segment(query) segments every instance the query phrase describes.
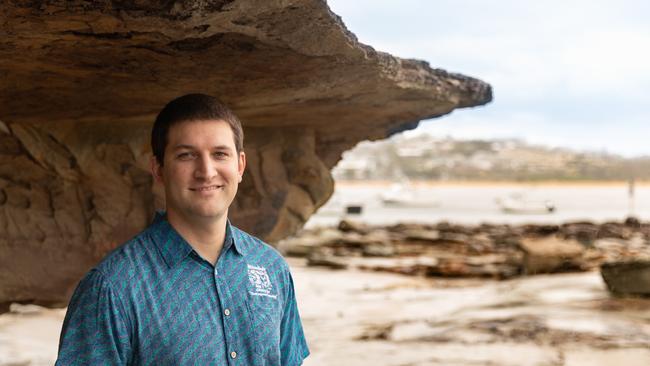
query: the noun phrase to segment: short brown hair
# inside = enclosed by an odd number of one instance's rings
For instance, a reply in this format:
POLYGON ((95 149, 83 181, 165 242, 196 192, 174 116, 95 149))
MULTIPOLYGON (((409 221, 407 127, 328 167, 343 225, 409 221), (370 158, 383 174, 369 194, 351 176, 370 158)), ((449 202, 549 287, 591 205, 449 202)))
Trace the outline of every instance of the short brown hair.
POLYGON ((151 145, 153 154, 156 158, 159 164, 163 165, 164 159, 164 154, 168 141, 168 134, 170 127, 177 123, 204 120, 223 120, 229 125, 233 133, 235 146, 238 153, 243 150, 243 143, 244 135, 241 123, 234 113, 223 103, 215 97, 203 94, 188 94, 177 98, 167 103, 158 115, 153 126, 151 137, 151 145))

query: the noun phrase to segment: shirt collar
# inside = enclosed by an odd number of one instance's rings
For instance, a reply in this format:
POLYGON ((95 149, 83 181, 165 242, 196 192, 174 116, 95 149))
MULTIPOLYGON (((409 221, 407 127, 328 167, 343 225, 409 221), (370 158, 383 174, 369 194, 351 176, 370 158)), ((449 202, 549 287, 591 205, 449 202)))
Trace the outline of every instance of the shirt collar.
MULTIPOLYGON (((154 242, 159 249, 166 263, 170 268, 173 267, 194 251, 187 241, 176 231, 168 221, 165 212, 156 212, 153 222, 150 227, 155 238, 154 242)), ((225 237, 221 253, 226 253, 232 246, 239 255, 245 255, 245 249, 241 240, 235 240, 233 233, 233 228, 229 220, 227 219, 225 237)))

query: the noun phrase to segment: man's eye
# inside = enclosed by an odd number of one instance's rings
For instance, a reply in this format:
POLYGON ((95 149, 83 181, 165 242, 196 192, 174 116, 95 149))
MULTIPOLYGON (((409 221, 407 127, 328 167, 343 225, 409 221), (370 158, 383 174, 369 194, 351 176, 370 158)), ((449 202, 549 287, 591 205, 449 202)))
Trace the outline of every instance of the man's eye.
POLYGON ((182 160, 188 160, 192 158, 193 157, 192 153, 188 152, 182 152, 184 153, 180 153, 177 155, 177 159, 182 160))
POLYGON ((217 158, 224 158, 228 156, 228 154, 227 153, 222 151, 217 151, 219 152, 214 152, 213 155, 214 156, 217 158))

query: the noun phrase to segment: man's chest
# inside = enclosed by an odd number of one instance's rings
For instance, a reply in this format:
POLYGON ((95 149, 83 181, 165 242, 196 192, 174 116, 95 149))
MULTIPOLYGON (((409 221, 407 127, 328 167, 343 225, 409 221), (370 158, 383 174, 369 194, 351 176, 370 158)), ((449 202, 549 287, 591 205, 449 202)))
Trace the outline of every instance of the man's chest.
POLYGON ((210 269, 197 263, 188 262, 181 265, 165 279, 151 282, 133 294, 135 326, 133 340, 139 364, 175 365, 192 364, 264 364, 264 360, 274 360, 279 358, 279 347, 283 297, 280 293, 281 287, 278 276, 263 266, 249 264, 244 261, 210 269))

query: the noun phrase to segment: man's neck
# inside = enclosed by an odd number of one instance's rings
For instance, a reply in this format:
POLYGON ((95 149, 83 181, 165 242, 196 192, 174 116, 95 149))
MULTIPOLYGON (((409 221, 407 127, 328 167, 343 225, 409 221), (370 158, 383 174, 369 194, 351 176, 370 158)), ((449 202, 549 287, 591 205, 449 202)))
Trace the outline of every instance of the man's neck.
POLYGON ((215 265, 222 249, 225 238, 227 217, 227 213, 216 219, 190 219, 172 212, 168 212, 167 217, 170 224, 188 243, 202 258, 214 265, 215 265))

